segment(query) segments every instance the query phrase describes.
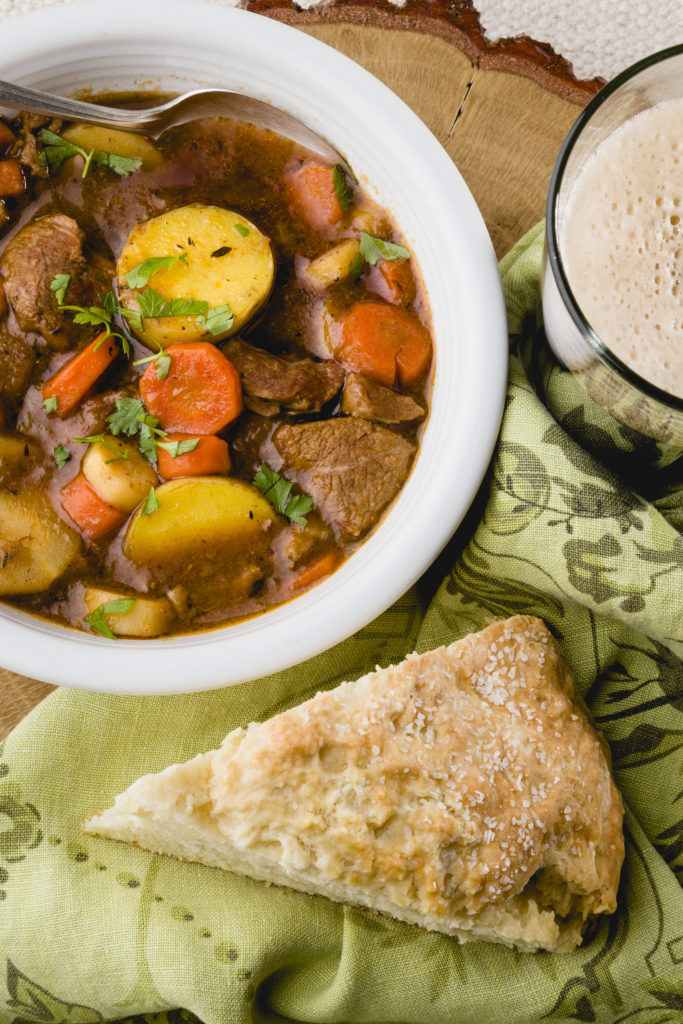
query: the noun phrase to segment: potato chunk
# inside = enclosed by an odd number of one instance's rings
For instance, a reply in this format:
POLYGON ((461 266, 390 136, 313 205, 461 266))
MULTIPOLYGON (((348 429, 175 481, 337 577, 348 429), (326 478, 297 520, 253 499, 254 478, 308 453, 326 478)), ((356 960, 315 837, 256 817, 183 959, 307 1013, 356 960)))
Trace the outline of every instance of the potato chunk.
POLYGON ((142 160, 142 170, 148 171, 153 169, 163 162, 163 157, 159 150, 143 136, 124 131, 78 123, 68 128, 62 133, 62 137, 89 152, 92 148, 124 157, 142 160))
MULTIPOLYGON (((127 307, 138 310, 135 294, 143 289, 130 289, 125 275, 149 258, 187 254, 186 258, 151 275, 148 285, 168 300, 184 298, 207 301, 212 308, 228 305, 233 315, 231 327, 214 335, 193 316, 168 316, 145 319, 145 333, 164 347, 176 342, 209 341, 216 342, 236 332, 260 310, 269 297, 274 279, 274 260, 270 240, 252 223, 234 211, 202 204, 192 204, 172 210, 135 227, 129 236, 117 264, 118 281, 122 300, 127 307)), ((142 342, 148 344, 149 340, 140 334, 142 342)))
POLYGON ((25 437, 0 434, 0 470, 3 464, 17 464, 29 459, 33 453, 34 447, 25 437))
POLYGON ((324 290, 351 277, 354 271, 354 262, 360 258, 360 242, 356 239, 347 239, 310 262, 303 271, 301 276, 304 284, 309 290, 316 291, 324 290))
POLYGON ((174 607, 167 597, 149 598, 96 587, 89 587, 85 589, 84 598, 89 614, 108 602, 133 598, 136 602, 129 611, 125 612, 105 614, 105 620, 111 632, 118 636, 141 637, 156 637, 169 632, 176 618, 174 607))
POLYGON ((158 484, 158 477, 151 465, 135 446, 114 436, 106 435, 102 441, 92 442, 83 460, 81 468, 85 478, 103 501, 119 511, 129 513, 148 495, 150 488, 158 484))
POLYGON ((123 553, 135 563, 164 566, 202 552, 210 559, 215 553, 223 555, 257 537, 266 523, 275 517, 272 507, 259 491, 243 481, 221 477, 207 476, 172 480, 158 487, 155 492, 160 505, 152 514, 145 516, 140 509, 131 520, 123 542, 123 553))
POLYGON ((6 490, 0 490, 0 595, 13 595, 35 593, 45 590, 64 572, 79 553, 80 541, 76 533, 60 520, 45 496, 37 488, 25 486, 19 494, 13 494, 6 490))

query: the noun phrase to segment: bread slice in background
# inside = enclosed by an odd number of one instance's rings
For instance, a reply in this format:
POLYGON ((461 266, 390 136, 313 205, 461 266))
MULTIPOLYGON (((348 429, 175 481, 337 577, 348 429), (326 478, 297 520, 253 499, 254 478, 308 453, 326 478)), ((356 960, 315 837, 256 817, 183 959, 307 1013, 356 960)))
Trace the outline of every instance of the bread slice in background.
POLYGON ((138 780, 116 799, 113 807, 92 816, 83 828, 89 833, 134 843, 146 849, 221 868, 374 911, 467 940, 493 940, 525 950, 569 951, 579 945, 587 918, 614 911, 624 850, 621 800, 612 779, 607 748, 594 729, 559 648, 541 620, 518 615, 451 644, 337 687, 265 722, 232 731, 219 749, 138 780))

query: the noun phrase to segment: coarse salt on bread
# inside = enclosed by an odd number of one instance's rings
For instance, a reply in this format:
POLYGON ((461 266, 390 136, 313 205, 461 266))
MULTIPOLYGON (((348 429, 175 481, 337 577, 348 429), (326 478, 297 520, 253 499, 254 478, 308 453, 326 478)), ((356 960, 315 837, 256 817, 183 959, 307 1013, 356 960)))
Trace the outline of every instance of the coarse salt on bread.
POLYGON ((337 687, 267 721, 230 732, 219 749, 138 780, 116 799, 113 807, 90 817, 85 831, 371 910, 465 940, 492 940, 525 950, 571 951, 579 944, 588 918, 613 911, 624 852, 621 800, 612 779, 607 748, 594 729, 557 643, 539 618, 515 616, 451 644, 337 687))

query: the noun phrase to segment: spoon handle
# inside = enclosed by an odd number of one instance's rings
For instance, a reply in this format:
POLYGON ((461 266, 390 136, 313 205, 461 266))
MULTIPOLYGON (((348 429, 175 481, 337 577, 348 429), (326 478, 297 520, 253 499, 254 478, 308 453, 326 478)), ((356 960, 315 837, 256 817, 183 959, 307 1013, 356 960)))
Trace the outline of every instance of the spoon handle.
POLYGON ((16 110, 25 110, 57 117, 68 120, 83 120, 99 126, 141 132, 145 130, 145 111, 131 111, 92 104, 35 90, 0 80, 0 106, 16 110))

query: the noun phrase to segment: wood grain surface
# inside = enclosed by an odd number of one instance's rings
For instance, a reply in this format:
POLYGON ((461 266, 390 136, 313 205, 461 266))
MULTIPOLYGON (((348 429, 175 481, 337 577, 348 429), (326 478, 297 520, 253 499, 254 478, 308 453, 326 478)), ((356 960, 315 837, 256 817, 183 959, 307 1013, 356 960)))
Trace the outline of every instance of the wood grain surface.
MULTIPOLYGON (((248 6, 262 14, 292 24, 351 57, 387 84, 422 118, 455 162, 480 207, 499 258, 529 228, 543 216, 549 178, 558 149, 580 109, 597 90, 601 81, 576 82, 567 63, 544 44, 525 38, 489 45, 482 35, 475 10, 468 1, 410 0, 398 10, 384 0, 364 0, 363 4, 338 0, 319 11, 301 11, 285 0, 260 0, 248 6)), ((0 668, 0 740, 53 688, 0 668)))

